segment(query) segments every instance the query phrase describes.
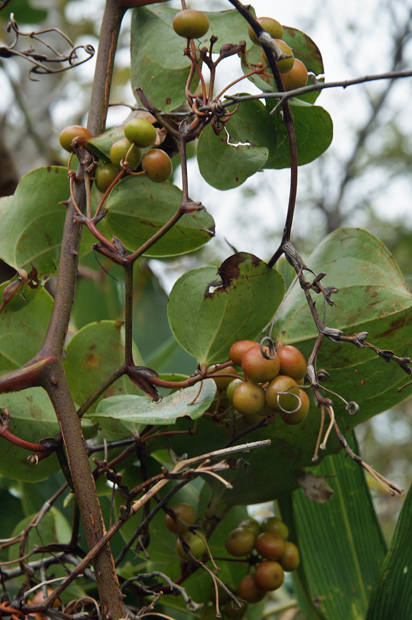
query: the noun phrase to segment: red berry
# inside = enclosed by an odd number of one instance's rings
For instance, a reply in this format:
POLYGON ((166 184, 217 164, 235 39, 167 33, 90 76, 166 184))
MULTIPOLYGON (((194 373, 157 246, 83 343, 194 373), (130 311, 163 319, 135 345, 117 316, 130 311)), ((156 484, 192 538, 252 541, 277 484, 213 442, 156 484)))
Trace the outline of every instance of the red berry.
POLYGON ((302 379, 305 375, 307 367, 307 364, 305 359, 301 352, 295 347, 290 345, 281 346, 277 351, 277 356, 279 357, 280 365, 280 369, 279 374, 288 376, 292 378, 296 381, 302 379))
MULTIPOLYGON (((277 356, 273 359, 267 359, 261 354, 260 347, 252 347, 243 355, 241 363, 244 372, 248 379, 256 383, 266 383, 278 375, 280 366, 280 361, 277 356)), ((269 352, 268 348, 264 347, 265 352, 269 352)))
POLYGON ((259 347, 259 343, 251 340, 241 340, 236 342, 231 346, 229 354, 230 359, 235 365, 240 366, 243 355, 252 347, 259 347))

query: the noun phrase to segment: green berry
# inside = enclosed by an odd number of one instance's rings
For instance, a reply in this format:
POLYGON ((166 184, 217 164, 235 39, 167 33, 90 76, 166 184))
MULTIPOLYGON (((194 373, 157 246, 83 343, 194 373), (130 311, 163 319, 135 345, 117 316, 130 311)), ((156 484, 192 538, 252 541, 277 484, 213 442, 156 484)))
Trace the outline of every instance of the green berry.
POLYGON ((173 19, 173 30, 180 36, 189 39, 196 39, 204 36, 207 32, 209 28, 209 21, 206 15, 201 11, 189 9, 186 9, 178 12, 173 19))
POLYGON ((97 165, 95 172, 95 183, 97 188, 100 192, 105 193, 118 174, 118 170, 114 167, 112 163, 107 162, 97 165))
POLYGON ((134 143, 139 147, 144 148, 152 146, 156 140, 157 133, 152 123, 144 119, 138 118, 134 118, 127 123, 124 129, 124 133, 129 142, 134 143))
POLYGON ((122 161, 127 160, 132 171, 141 163, 141 151, 137 146, 125 138, 115 141, 110 150, 110 158, 113 165, 120 171, 122 167, 122 161))

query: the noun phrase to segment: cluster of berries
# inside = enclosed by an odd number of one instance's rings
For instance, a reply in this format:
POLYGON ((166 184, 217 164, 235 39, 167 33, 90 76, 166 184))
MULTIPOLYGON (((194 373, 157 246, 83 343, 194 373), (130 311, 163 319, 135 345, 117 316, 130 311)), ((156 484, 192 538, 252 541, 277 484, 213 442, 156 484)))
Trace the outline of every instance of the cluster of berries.
MULTIPOLYGON (((157 133, 153 124, 143 118, 133 118, 124 127, 124 137, 113 143, 110 150, 110 162, 102 162, 95 168, 95 182, 98 190, 104 193, 117 177, 125 162, 127 162, 130 171, 134 171, 141 165, 142 170, 151 181, 158 183, 163 182, 170 178, 172 171, 172 163, 167 153, 159 148, 151 148, 156 141, 157 133), (141 149, 148 149, 142 154, 141 149)), ((91 133, 84 127, 73 125, 65 128, 60 135, 60 145, 68 151, 72 152, 72 141, 76 138, 84 138, 82 145, 87 149, 87 140, 92 138, 91 133)))
POLYGON ((240 598, 250 603, 256 603, 263 599, 266 593, 278 589, 284 581, 284 571, 290 572, 297 568, 300 560, 297 546, 287 540, 289 533, 287 526, 278 517, 271 517, 264 520, 261 525, 256 521, 252 519, 241 522, 238 527, 229 533, 225 543, 226 549, 231 556, 238 557, 248 556, 253 553, 252 560, 256 572, 247 574, 239 583, 237 591, 240 598))
MULTIPOLYGON (((263 521, 261 525, 254 519, 248 519, 242 522, 232 531, 228 535, 225 542, 226 549, 230 555, 236 558, 242 558, 246 557, 250 560, 249 565, 254 567, 254 572, 250 572, 240 580, 237 589, 237 597, 246 603, 240 610, 235 606, 229 596, 222 591, 219 596, 220 611, 223 617, 234 618, 241 618, 245 615, 248 604, 260 602, 268 592, 278 589, 284 581, 284 573, 294 571, 299 565, 300 560, 299 551, 296 545, 288 541, 289 532, 286 524, 276 517, 269 517, 263 521)), ((202 620, 211 620, 216 617, 215 605, 205 608, 202 620)))
POLYGON ((227 400, 232 404, 236 411, 246 417, 261 416, 270 416, 278 412, 283 421, 290 425, 298 424, 306 417, 310 404, 308 396, 302 388, 307 366, 305 358, 297 348, 289 345, 279 347, 276 352, 276 356, 272 359, 268 347, 262 347, 267 356, 263 357, 259 343, 254 341, 242 340, 233 344, 230 350, 230 359, 237 366, 242 368, 244 375, 244 379, 239 376, 236 368, 232 367, 220 369, 213 371, 218 374, 233 375, 215 379, 217 390, 221 391, 225 390, 227 400))
MULTIPOLYGON (((283 27, 278 21, 270 17, 263 17, 256 19, 259 23, 270 35, 273 38, 280 49, 288 58, 276 61, 278 69, 281 74, 285 92, 306 86, 308 79, 308 72, 306 67, 302 61, 294 57, 292 49, 282 40, 283 34, 283 27)), ((249 26, 248 33, 251 40, 257 45, 262 46, 260 42, 251 26, 249 26)), ((263 54, 265 59, 267 57, 263 54)))
MULTIPOLYGON (((283 27, 278 21, 270 17, 261 17, 257 20, 262 27, 273 38, 280 49, 288 58, 277 61, 278 70, 282 75, 282 79, 285 91, 288 91, 303 87, 307 84, 308 76, 308 72, 304 63, 295 57, 291 48, 282 40, 283 34, 283 27)), ((173 20, 173 27, 176 33, 180 36, 187 39, 197 39, 203 37, 209 29, 209 21, 207 16, 201 11, 188 9, 177 12, 173 20)), ((249 26, 248 33, 251 40, 257 45, 261 46, 261 43, 251 26, 249 26)), ((266 62, 266 56, 263 54, 264 58, 266 62)))

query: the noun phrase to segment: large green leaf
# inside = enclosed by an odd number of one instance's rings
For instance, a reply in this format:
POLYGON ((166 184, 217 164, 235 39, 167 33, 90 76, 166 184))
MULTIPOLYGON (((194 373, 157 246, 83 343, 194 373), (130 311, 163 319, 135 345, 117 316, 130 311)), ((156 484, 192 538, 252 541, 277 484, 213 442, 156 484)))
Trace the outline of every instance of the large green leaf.
MULTIPOLYGON (((39 444, 40 440, 47 437, 54 437, 60 430, 54 410, 46 393, 43 389, 38 387, 25 390, 21 392, 0 395, 0 407, 9 409, 10 416, 10 431, 16 436, 31 443, 39 444)), ((55 454, 35 465, 31 465, 27 460, 31 452, 0 438, 0 473, 12 479, 34 482, 47 478, 51 472, 60 470, 60 466, 55 454)))
POLYGON ((215 134, 212 127, 208 125, 202 132, 199 138, 197 151, 199 170, 208 184, 220 190, 228 190, 239 186, 244 183, 246 179, 262 169, 268 157, 269 149, 251 144, 237 144, 239 137, 228 137, 224 129, 220 135, 215 134))
MULTIPOLYGON (((334 494, 330 501, 320 505, 305 497, 301 490, 292 495, 294 525, 296 529, 296 541, 301 553, 302 563, 297 573, 297 584, 307 581, 309 599, 318 601, 322 616, 328 620, 364 620, 372 588, 379 574, 386 551, 386 547, 371 499, 363 470, 342 451, 339 455, 326 458, 313 472, 317 475, 327 476, 327 483, 334 489, 334 494)), ((288 501, 279 500, 282 517, 288 522, 291 516, 288 512, 288 501), (286 504, 284 513, 281 507, 286 504)), ((346 438, 356 453, 358 448, 354 435, 346 438)), ((379 618, 403 618, 402 614, 398 615, 390 613, 379 618)), ((306 594, 298 587, 299 599, 306 594)))
POLYGON ((55 272, 58 264, 63 226, 66 213, 66 207, 58 203, 69 198, 69 183, 67 175, 67 168, 51 166, 43 168, 39 168, 25 175, 21 180, 14 195, 0 199, 0 257, 11 266, 18 268, 25 268, 30 272, 32 264, 37 270, 40 277, 55 272))
POLYGON ((91 414, 91 418, 103 428, 115 434, 129 435, 132 431, 137 430, 142 426, 149 424, 163 425, 174 424, 178 418, 188 416, 192 421, 201 416, 211 404, 215 396, 216 388, 212 379, 175 392, 157 403, 152 401, 146 396, 125 395, 106 398, 100 402, 95 413, 91 414))
POLYGON ((411 616, 412 602, 412 582, 411 559, 412 537, 412 487, 410 487, 399 517, 397 525, 389 551, 381 568, 380 574, 372 592, 370 606, 366 618, 368 620, 385 620, 389 618, 406 620, 411 616))
MULTIPOLYGON (((75 334, 66 347, 65 371, 73 399, 79 405, 86 401, 89 396, 98 388, 100 384, 124 363, 124 330, 120 321, 100 321, 86 326, 75 334)), ((91 407, 90 411, 94 411, 100 399, 125 394, 141 394, 140 390, 130 381, 129 377, 124 375, 108 388, 96 403, 91 407)), ((133 348, 134 360, 136 364, 142 365, 143 361, 136 347, 133 348)))
MULTIPOLYGON (((133 9, 131 31, 132 35, 131 52, 131 79, 133 88, 140 87, 153 104, 163 112, 175 109, 186 101, 185 92, 185 86, 189 75, 190 61, 183 53, 187 41, 177 35, 172 28, 172 23, 177 10, 161 5, 133 9)), ((238 43, 242 40, 246 40, 250 48, 251 42, 247 35, 247 23, 236 10, 230 10, 217 13, 206 13, 209 19, 210 25, 209 30, 201 40, 200 46, 209 44, 209 39, 213 35, 218 37, 217 49, 226 43, 238 43)), ((191 88, 196 88, 198 78, 196 73, 191 88)))
MULTIPOLYGON (((43 287, 35 291, 26 286, 24 293, 26 300, 18 296, 7 304, 0 315, 0 375, 21 367, 36 355, 41 347, 47 330, 53 306, 53 300, 43 287)), ((8 283, 6 282, 0 288, 0 298, 8 283)))
MULTIPOLYGON (((309 72, 319 76, 324 75, 324 67, 321 52, 312 39, 302 32, 294 28, 283 26, 284 32, 282 39, 291 47, 295 57, 302 61, 309 72)), ((267 64, 266 60, 262 55, 262 48, 256 45, 252 45, 245 54, 241 55, 241 59, 242 69, 245 74, 250 72, 254 67, 261 60, 267 64)), ((264 73, 268 75, 252 75, 248 79, 264 92, 277 92, 276 85, 269 68, 264 73)), ((317 91, 300 96, 300 99, 314 104, 321 91, 317 91)), ((308 85, 313 84, 313 80, 310 76, 308 80, 308 85)), ((276 100, 272 100, 273 106, 276 100)))
MULTIPOLYGON (((169 182, 156 184, 145 178, 130 176, 118 183, 111 193, 107 203, 108 212, 105 219, 108 230, 122 241, 127 248, 134 251, 153 236, 176 212, 182 202, 182 191, 169 182)), ((214 227, 213 218, 204 210, 190 214, 186 214, 151 248, 144 255, 154 257, 173 256, 193 251, 208 242, 213 235, 214 227)))
POLYGON ((284 294, 284 281, 276 270, 268 268, 265 263, 252 254, 238 253, 226 259, 219 268, 208 267, 192 270, 183 275, 175 284, 170 294, 168 312, 169 322, 174 336, 184 349, 197 358, 200 363, 210 364, 228 359, 230 346, 238 340, 255 338, 269 321, 275 312, 284 294))
MULTIPOLYGON (((335 231, 323 240, 305 263, 316 272, 326 272, 327 276, 322 281, 325 286, 336 286, 340 292, 333 296, 335 306, 327 310, 327 327, 342 329, 346 335, 367 331, 369 335, 367 341, 383 349, 390 349, 400 356, 412 356, 412 296, 391 254, 377 238, 362 229, 346 228, 335 231)), ((351 427, 392 406, 409 396, 411 388, 397 394, 396 389, 407 381, 408 377, 396 364, 386 362, 368 349, 359 349, 349 344, 335 344, 325 339, 318 356, 318 368, 325 368, 332 375, 325 386, 341 395, 348 401, 356 401, 360 406, 360 412, 353 417, 344 412, 347 428, 351 427)), ((286 343, 295 344, 308 358, 318 333, 300 287, 296 283, 289 290, 278 312, 274 334, 286 343)), ((343 412, 344 407, 338 399, 334 399, 336 410, 343 412)), ((318 307, 322 315, 322 300, 318 300, 318 307)))

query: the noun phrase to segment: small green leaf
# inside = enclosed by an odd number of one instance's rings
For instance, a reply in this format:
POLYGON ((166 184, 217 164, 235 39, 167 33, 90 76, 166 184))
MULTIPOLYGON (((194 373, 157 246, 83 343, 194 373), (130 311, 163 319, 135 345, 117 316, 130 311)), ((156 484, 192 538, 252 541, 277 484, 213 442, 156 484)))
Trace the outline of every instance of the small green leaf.
MULTIPOLYGON (((0 374, 20 368, 37 354, 43 343, 47 330, 53 307, 53 300, 46 290, 42 288, 35 290, 25 286, 24 292, 25 300, 18 296, 12 299, 5 307, 0 315, 0 374)), ((7 282, 0 286, 0 300, 7 283, 7 282)))
MULTIPOLYGON (((322 616, 328 620, 363 620, 365 616, 372 587, 377 579, 386 552, 386 548, 362 468, 347 456, 343 449, 340 454, 325 459, 321 465, 313 469, 313 474, 326 476, 328 485, 335 491, 330 501, 320 505, 306 498, 300 490, 292 494, 293 508, 293 517, 296 537, 295 541, 301 551, 301 566, 297 571, 297 583, 306 581, 310 590, 306 594, 309 599, 318 601, 322 616)), ((358 454, 358 448, 355 436, 351 433, 346 439, 354 451, 358 454)), ((291 515, 283 512, 282 507, 284 503, 282 498, 279 502, 282 518, 286 519, 288 526, 291 515)), ((401 618, 403 615, 389 614, 381 618, 401 618)), ((300 590, 299 598, 305 594, 300 590)))
POLYGON ((19 183, 14 195, 0 199, 0 257, 9 265, 16 268, 24 268, 29 272, 33 266, 37 269, 38 275, 42 277, 54 272, 57 268, 59 259, 61 239, 66 212, 66 207, 58 203, 69 198, 70 194, 66 168, 54 166, 39 168, 25 175, 19 183))
POLYGON ((199 169, 201 174, 208 184, 220 190, 228 190, 239 186, 245 182, 247 178, 263 168, 269 153, 267 148, 248 144, 238 144, 236 138, 232 138, 233 132, 229 138, 235 142, 231 144, 224 129, 219 136, 215 134, 212 127, 208 125, 202 132, 199 138, 197 150, 199 169))
MULTIPOLYGON (((305 262, 315 272, 327 272, 323 281, 324 286, 336 286, 340 292, 333 296, 336 305, 327 309, 326 326, 342 330, 347 335, 368 331, 367 341, 382 349, 390 349, 400 356, 411 356, 410 344, 412 337, 412 296, 391 254, 377 238, 362 229, 346 228, 335 231, 326 237, 305 262)), ((349 416, 341 402, 335 398, 335 410, 343 413, 348 429, 404 400, 411 392, 407 389, 400 393, 395 390, 406 382, 408 378, 396 364, 386 362, 370 350, 358 348, 348 343, 334 344, 325 338, 317 358, 317 366, 326 370, 330 375, 326 386, 349 401, 355 401, 361 406, 357 416, 349 416)), ((307 358, 311 351, 318 333, 303 292, 296 283, 288 293, 278 312, 275 328, 275 335, 286 343, 295 344, 307 358)))
POLYGON ((193 420, 201 416, 215 398, 216 388, 213 381, 208 380, 196 385, 175 392, 158 403, 152 401, 145 397, 130 395, 116 396, 107 398, 100 402, 95 413, 91 417, 102 425, 106 417, 116 420, 119 424, 123 422, 134 425, 160 424, 165 425, 175 423, 178 418, 186 416, 193 420))
MULTIPOLYGON (((124 332, 123 323, 118 321, 102 321, 87 325, 75 334, 66 347, 65 371, 73 399, 79 405, 85 402, 90 395, 98 388, 100 384, 124 363, 124 332)), ((123 394, 139 394, 143 393, 130 381, 128 376, 124 375, 109 387, 96 403, 89 410, 93 412, 101 398, 123 394)), ((142 365, 143 361, 136 347, 133 348, 134 360, 137 365, 142 365)))
MULTIPOLYGON (((109 232, 119 238, 129 250, 135 250, 153 236, 162 226, 168 222, 178 209, 182 200, 182 191, 169 182, 158 184, 142 177, 136 177, 130 176, 117 184, 110 194, 107 204, 108 211, 105 220, 109 232)), ((153 246, 146 252, 144 256, 157 257, 173 256, 193 251, 208 242, 213 235, 214 227, 213 218, 204 210, 190 214, 186 214, 153 246)))
POLYGON ((208 365, 228 359, 230 346, 238 340, 255 338, 273 316, 284 294, 284 282, 279 273, 252 254, 238 253, 225 260, 217 271, 213 266, 192 270, 183 275, 175 284, 170 294, 168 310, 169 321, 173 334, 182 347, 201 362, 208 365))
POLYGON ((379 576, 374 586, 371 596, 370 606, 367 613, 366 620, 408 619, 412 608, 412 576, 411 557, 412 535, 412 487, 410 487, 402 508, 390 548, 382 566, 379 576))
POLYGON ((124 133, 124 124, 113 128, 102 134, 87 141, 87 145, 88 149, 96 155, 100 159, 110 161, 110 150, 112 145, 117 141, 121 139, 125 138, 124 133))
MULTIPOLYGON (((42 388, 37 387, 14 393, 0 395, 0 407, 9 409, 10 416, 10 430, 12 434, 30 443, 39 444, 41 439, 48 437, 54 437, 60 430, 54 410, 46 393, 42 388)), ((55 454, 41 461, 36 465, 31 465, 27 460, 31 452, 0 438, 0 474, 16 480, 24 480, 30 482, 35 482, 47 478, 50 473, 60 470, 60 465, 55 454)))

